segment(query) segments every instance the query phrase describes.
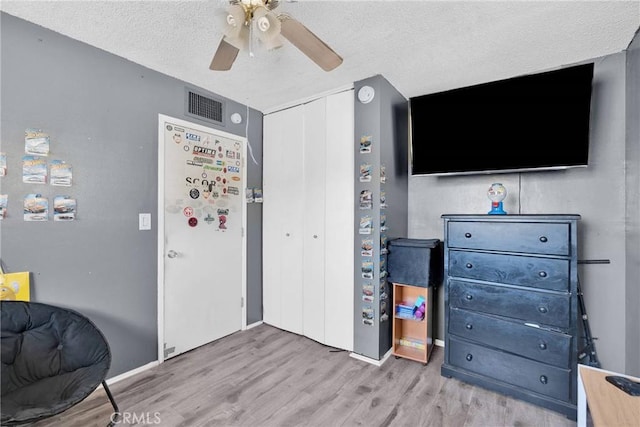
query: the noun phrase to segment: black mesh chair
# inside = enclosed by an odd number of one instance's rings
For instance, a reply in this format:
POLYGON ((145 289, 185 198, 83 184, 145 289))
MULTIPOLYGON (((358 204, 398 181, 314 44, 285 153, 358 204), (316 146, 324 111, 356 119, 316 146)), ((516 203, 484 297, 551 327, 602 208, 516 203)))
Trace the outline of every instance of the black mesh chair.
POLYGON ((40 303, 16 301, 0 301, 1 352, 1 395, 0 399, 1 425, 15 425, 34 422, 60 413, 85 400, 101 383, 114 409, 114 415, 108 424, 113 425, 119 411, 105 380, 111 364, 111 353, 105 337, 89 319, 74 311, 40 303))

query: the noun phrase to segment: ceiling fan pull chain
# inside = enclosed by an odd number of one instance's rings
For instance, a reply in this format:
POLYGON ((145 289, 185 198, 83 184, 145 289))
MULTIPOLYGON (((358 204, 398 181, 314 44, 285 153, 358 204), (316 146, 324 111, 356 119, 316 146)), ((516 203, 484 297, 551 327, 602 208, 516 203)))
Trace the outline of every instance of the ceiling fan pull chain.
POLYGON ((253 58, 255 56, 254 53, 254 42, 255 44, 254 38, 255 40, 254 34, 254 30, 253 25, 249 24, 249 57, 253 58))

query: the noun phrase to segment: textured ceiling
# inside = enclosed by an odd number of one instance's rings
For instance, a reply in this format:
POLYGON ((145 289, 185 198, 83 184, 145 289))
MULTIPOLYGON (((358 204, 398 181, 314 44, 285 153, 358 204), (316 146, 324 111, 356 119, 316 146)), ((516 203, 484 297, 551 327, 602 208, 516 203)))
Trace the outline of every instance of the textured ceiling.
POLYGON ((383 76, 407 98, 414 96, 545 70, 622 51, 627 47, 640 24, 640 1, 414 1, 282 1, 276 11, 288 13, 303 23, 344 58, 344 63, 332 72, 325 72, 288 42, 280 50, 258 53, 252 58, 241 51, 230 72, 210 71, 208 67, 222 34, 215 26, 214 12, 228 4, 225 0, 157 1, 2 1, 0 6, 3 11, 71 37, 247 105, 263 112, 379 74, 383 76))

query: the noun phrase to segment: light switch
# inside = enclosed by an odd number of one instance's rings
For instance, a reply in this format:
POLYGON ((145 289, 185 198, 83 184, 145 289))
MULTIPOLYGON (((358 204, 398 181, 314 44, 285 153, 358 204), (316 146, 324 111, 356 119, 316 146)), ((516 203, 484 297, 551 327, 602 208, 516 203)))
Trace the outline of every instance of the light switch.
POLYGON ((151 230, 151 214, 149 213, 139 213, 139 230, 151 230))

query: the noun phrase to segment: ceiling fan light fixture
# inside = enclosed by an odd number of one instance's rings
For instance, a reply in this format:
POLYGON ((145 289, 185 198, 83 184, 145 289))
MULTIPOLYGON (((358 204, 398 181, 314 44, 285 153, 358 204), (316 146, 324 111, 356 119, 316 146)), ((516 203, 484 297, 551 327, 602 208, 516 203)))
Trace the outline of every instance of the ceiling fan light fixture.
POLYGON ((225 14, 224 31, 224 35, 231 38, 237 38, 240 34, 245 26, 247 19, 247 15, 245 9, 240 4, 236 4, 228 7, 225 14))
POLYGON ((253 11, 253 23, 258 37, 263 43, 269 40, 276 38, 280 35, 281 28, 281 24, 276 14, 270 11, 265 6, 260 6, 253 11))
POLYGON ((269 38, 271 39, 261 40, 261 42, 265 49, 269 51, 275 50, 280 48, 283 46, 284 40, 281 36, 278 35, 277 37, 269 38))
POLYGON ((246 25, 241 25, 240 30, 236 36, 224 36, 224 40, 231 45, 240 50, 246 50, 249 45, 250 34, 249 29, 246 25))
POLYGON ((269 30, 270 26, 269 20, 265 17, 262 17, 257 20, 257 24, 260 31, 265 32, 269 30))

